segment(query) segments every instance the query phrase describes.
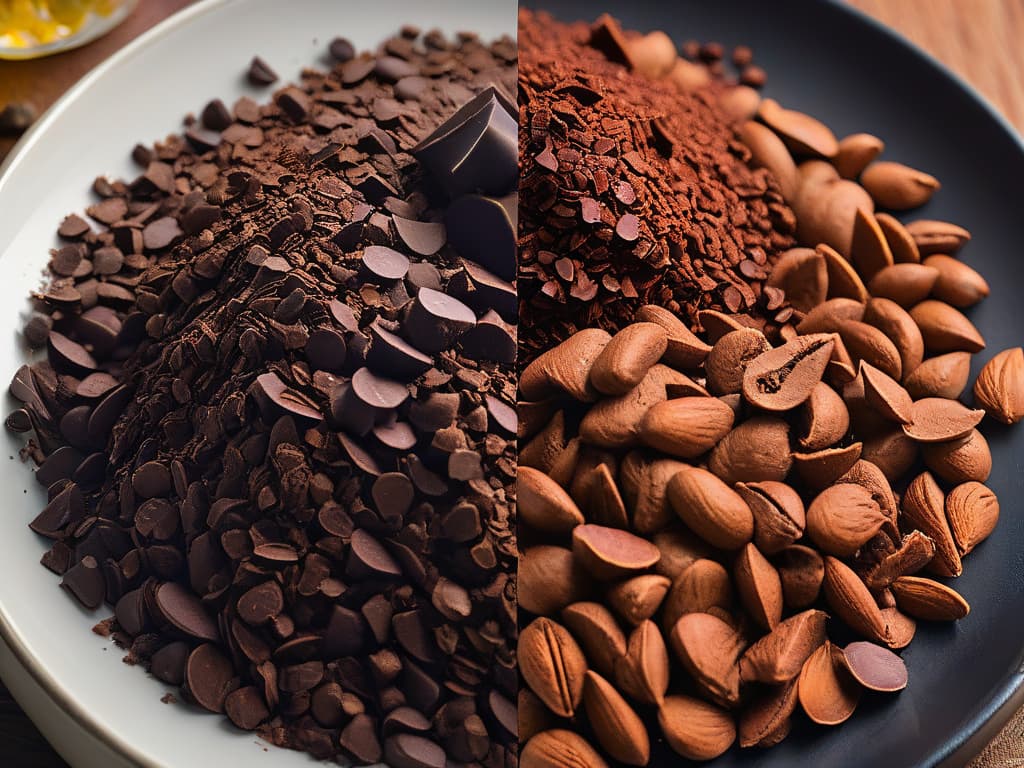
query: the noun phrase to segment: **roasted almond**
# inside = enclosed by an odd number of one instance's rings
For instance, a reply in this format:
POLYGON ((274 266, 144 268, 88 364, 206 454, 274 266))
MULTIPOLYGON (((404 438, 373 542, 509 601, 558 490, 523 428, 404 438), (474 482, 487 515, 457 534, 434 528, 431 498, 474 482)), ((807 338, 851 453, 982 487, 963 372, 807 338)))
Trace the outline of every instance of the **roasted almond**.
POLYGON ((872 296, 890 299, 905 308, 911 307, 928 297, 939 276, 939 269, 919 263, 894 263, 877 272, 869 282, 868 288, 872 296))
POLYGON ((850 425, 850 418, 848 409, 841 396, 827 384, 819 382, 813 389, 809 398, 802 406, 801 421, 804 426, 804 434, 798 441, 801 447, 811 452, 832 446, 844 437, 850 425))
POLYGON ((911 469, 919 457, 920 450, 918 443, 907 436, 901 428, 895 428, 869 438, 864 442, 861 454, 861 458, 877 466, 890 483, 895 483, 911 469))
POLYGON ((834 345, 833 337, 829 334, 813 334, 799 337, 781 346, 762 353, 748 363, 743 376, 743 394, 746 400, 757 407, 771 411, 785 411, 797 407, 808 399, 816 384, 820 382, 834 345))
POLYGON ((624 501, 612 474, 612 470, 607 464, 602 462, 581 477, 580 487, 582 491, 580 502, 588 511, 590 522, 614 528, 628 528, 628 519, 624 501))
POLYGON ((881 139, 870 134, 864 133, 857 133, 845 137, 838 142, 838 153, 831 159, 839 175, 847 179, 855 180, 867 166, 881 154, 885 145, 881 139))
POLYGON ((827 298, 847 298, 861 302, 867 301, 868 293, 862 280, 853 265, 833 248, 826 244, 818 244, 815 249, 824 260, 827 276, 827 298))
POLYGON ((663 529, 654 534, 652 541, 658 548, 661 556, 655 567, 656 572, 670 579, 675 579, 688 567, 697 560, 712 557, 712 549, 706 542, 684 526, 678 523, 663 529))
POLYGON ((952 489, 946 498, 945 509, 953 537, 959 552, 964 556, 970 552, 994 530, 999 518, 999 504, 996 495, 980 482, 965 482, 952 489))
POLYGON ((589 370, 612 336, 602 329, 589 328, 578 332, 556 347, 541 354, 522 371, 519 383, 520 396, 525 400, 538 401, 563 391, 579 401, 590 402, 597 400, 597 394, 591 386, 589 380, 589 370))
MULTIPOLYGON (((850 253, 852 248, 854 221, 857 210, 874 211, 874 204, 867 192, 857 183, 837 178, 829 181, 812 181, 816 172, 808 172, 804 174, 804 182, 797 197, 791 204, 797 220, 797 240, 807 245, 827 244, 841 253, 850 253)), ((830 173, 835 174, 835 170, 825 162, 811 160, 804 163, 797 169, 801 171, 820 162, 830 173)))
MULTIPOLYGON (((537 696, 526 685, 521 685, 517 694, 518 734, 521 741, 525 743, 538 734, 551 728, 555 725, 556 718, 537 696)), ((534 765, 552 766, 564 764, 535 762, 534 765)), ((571 762, 565 765, 573 765, 571 762)))
POLYGON ((853 465, 851 469, 840 478, 837 482, 852 483, 862 486, 868 491, 888 520, 887 527, 888 533, 892 536, 898 535, 897 523, 898 509, 897 502, 890 483, 883 471, 875 464, 869 460, 861 459, 853 465))
POLYGON ((965 437, 947 442, 922 444, 922 454, 926 466, 937 476, 950 483, 962 483, 970 481, 984 482, 988 480, 992 470, 992 457, 986 438, 976 429, 972 429, 965 437))
POLYGON ((744 647, 743 639, 735 629, 717 617, 707 613, 689 613, 679 619, 670 635, 670 641, 673 649, 700 689, 718 703, 730 708, 738 704, 740 681, 738 659, 744 647))
POLYGON ((954 254, 960 247, 971 239, 970 233, 965 229, 957 225, 947 222, 921 219, 906 224, 906 230, 914 240, 922 257, 935 253, 954 254))
POLYGON ((668 688, 670 671, 668 652, 663 638, 656 624, 648 620, 636 627, 629 637, 627 653, 618 659, 615 669, 615 680, 619 688, 628 696, 639 702, 661 706, 668 688))
POLYGON ((765 124, 779 135, 792 152, 799 155, 814 155, 829 158, 835 157, 839 150, 838 142, 830 129, 820 121, 804 113, 781 107, 774 99, 763 99, 758 110, 758 115, 765 124))
POLYGON ((576 504, 566 491, 547 475, 540 471, 528 466, 520 466, 517 475, 518 508, 523 522, 537 530, 556 534, 569 532, 576 526, 584 522, 583 516, 576 504))
POLYGON ((638 309, 635 316, 637 321, 659 325, 665 330, 668 338, 667 347, 662 357, 667 364, 681 370, 693 370, 703 363, 711 347, 692 332, 681 319, 665 308, 655 305, 644 305, 638 309))
POLYGON ((624 530, 591 524, 584 524, 574 528, 572 533, 573 555, 582 566, 597 579, 610 581, 627 577, 650 568, 660 559, 660 552, 654 544, 647 540, 624 530))
POLYGON ((954 621, 966 617, 970 610, 970 606, 962 596, 950 587, 930 579, 913 576, 902 576, 891 585, 900 610, 920 620, 933 621, 954 621))
POLYGON ((767 168, 778 182, 784 199, 789 202, 795 199, 800 185, 800 180, 795 163, 790 152, 777 134, 766 126, 753 120, 748 120, 739 127, 739 136, 751 151, 751 163, 756 167, 767 168))
POLYGON ((924 205, 940 187, 939 181, 928 174, 900 163, 888 161, 876 161, 868 166, 861 175, 860 181, 878 206, 894 210, 904 210, 924 205))
POLYGON ((606 594, 606 601, 628 625, 636 626, 653 616, 659 609, 671 585, 671 581, 666 577, 656 574, 642 574, 618 583, 611 587, 606 594))
POLYGON ((993 418, 1005 424, 1014 424, 1024 418, 1024 349, 1017 347, 999 352, 984 365, 975 382, 973 390, 977 403, 993 418))
POLYGON ((594 602, 579 602, 568 606, 562 610, 561 617, 564 624, 581 646, 591 666, 609 677, 614 675, 616 661, 627 653, 626 638, 614 616, 604 605, 594 602))
POLYGON ((832 447, 809 453, 795 452, 793 456, 793 463, 799 477, 811 490, 819 491, 827 487, 848 471, 861 457, 863 446, 859 441, 840 447, 832 447))
POLYGON ((754 746, 765 748, 774 746, 782 741, 790 732, 791 716, 796 707, 798 690, 796 679, 780 686, 765 689, 754 698, 741 713, 738 732, 740 746, 745 748, 754 746))
POLYGON ((521 399, 517 402, 516 411, 518 419, 517 436, 521 441, 526 440, 533 436, 549 425, 559 407, 557 400, 553 397, 534 402, 521 399))
POLYGON ((741 603, 755 623, 763 629, 771 631, 781 619, 783 604, 782 590, 778 574, 775 569, 764 557, 753 543, 748 543, 740 552, 737 557, 734 569, 734 580, 741 603))
POLYGON ((671 748, 678 754, 690 760, 711 760, 726 752, 736 739, 736 729, 733 717, 727 710, 691 696, 674 695, 666 697, 658 712, 658 721, 663 735, 671 748))
POLYGON ((938 276, 932 291, 935 298, 959 308, 971 307, 989 295, 990 291, 988 283, 978 272, 962 262, 946 254, 933 254, 924 259, 924 264, 937 270, 938 276))
POLYGON ((895 379, 900 381, 902 370, 902 364, 900 355, 892 340, 877 328, 864 322, 848 320, 840 323, 839 333, 851 357, 855 363, 865 360, 895 379))
POLYGON ((546 618, 538 618, 525 627, 519 635, 518 660, 524 681, 552 712, 562 717, 573 717, 583 695, 584 677, 587 671, 587 662, 582 650, 567 630, 558 623, 546 618))
POLYGON ((741 314, 727 314, 716 310, 706 309, 698 311, 698 321, 708 339, 711 344, 717 343, 720 338, 731 331, 755 327, 756 323, 749 315, 741 314))
POLYGON ((567 446, 564 411, 559 410, 552 416, 550 420, 519 452, 519 466, 532 467, 546 473, 550 470, 557 458, 567 446))
POLYGON ((518 567, 518 599, 520 608, 538 615, 553 615, 569 604, 586 599, 590 589, 590 578, 575 561, 572 551, 563 547, 547 545, 539 545, 521 550, 518 567))
POLYGON ((905 378, 903 384, 914 399, 921 399, 927 397, 941 397, 955 400, 963 393, 969 379, 971 355, 967 352, 953 352, 926 359, 905 378))
POLYGON ((881 609, 881 614, 886 624, 886 636, 884 642, 889 649, 897 650, 907 647, 912 641, 916 633, 916 621, 911 617, 900 611, 896 606, 881 609))
POLYGON ((583 700, 588 721, 597 739, 606 752, 614 759, 630 766, 646 766, 650 756, 650 743, 646 726, 617 690, 606 680, 595 672, 588 671, 585 678, 583 700))
POLYGON ((750 362, 761 354, 771 349, 771 346, 761 331, 750 328, 742 328, 725 334, 715 342, 705 362, 708 389, 711 393, 719 395, 742 392, 744 371, 750 362))
POLYGON ((789 249, 781 254, 765 283, 766 286, 783 290, 790 305, 802 312, 806 312, 826 300, 829 286, 829 277, 825 260, 821 253, 812 248, 797 247, 789 249))
POLYGON ((911 316, 907 311, 891 300, 882 298, 872 298, 867 303, 864 314, 864 322, 876 328, 892 341, 899 355, 901 375, 904 379, 921 364, 924 357, 925 346, 922 334, 911 316))
POLYGON ((780 623, 768 634, 764 636, 748 648, 739 660, 741 680, 746 683, 755 682, 776 685, 792 680, 798 675, 809 656, 826 640, 825 629, 826 614, 822 611, 808 610, 797 614, 780 623))
POLYGON ((862 689, 853 680, 841 659, 842 651, 826 641, 818 647, 806 661, 801 671, 798 684, 798 695, 801 706, 812 721, 821 725, 837 725, 845 721, 853 714, 860 699, 862 689))
POLYGON ((667 486, 673 475, 688 465, 676 460, 650 456, 640 451, 631 451, 622 461, 619 473, 619 482, 627 509, 631 517, 633 529, 638 533, 648 535, 665 528, 675 517, 667 497, 667 486))
POLYGON ((579 459, 581 448, 581 440, 577 436, 568 441, 563 449, 558 453, 545 471, 548 476, 564 489, 570 487, 579 459))
POLYGON ((695 458, 707 452, 732 430, 735 415, 730 407, 716 398, 708 397, 682 397, 658 403, 648 409, 641 422, 639 435, 642 442, 650 447, 680 458, 695 458))
POLYGON ((985 348, 985 341, 973 324, 960 312, 949 304, 929 298, 910 309, 910 314, 920 329, 927 351, 934 353, 953 352, 957 351, 978 352, 985 348))
POLYGON ((771 555, 780 551, 791 544, 803 534, 806 521, 804 505, 799 495, 788 485, 775 481, 765 481, 750 483, 736 483, 736 491, 748 504, 754 517, 754 542, 762 553, 771 555))
POLYGON ((870 592, 859 576, 843 562, 831 556, 826 556, 823 589, 826 601, 838 617, 854 631, 863 636, 883 642, 887 635, 886 623, 879 608, 870 592))
POLYGON ((703 613, 714 607, 730 610, 733 603, 733 592, 729 574, 721 564, 709 559, 700 559, 695 561, 681 572, 675 579, 664 602, 663 619, 666 630, 670 631, 682 616, 689 613, 703 613))
POLYGON ((877 591, 887 589, 899 577, 917 572, 926 566, 934 556, 935 546, 933 540, 918 529, 904 536, 897 547, 888 534, 882 533, 866 545, 858 557, 864 559, 864 563, 858 562, 857 566, 861 576, 870 589, 877 591), (874 545, 880 541, 887 547, 881 552, 874 551, 874 545))
POLYGON ((708 469, 728 484, 769 480, 784 481, 792 465, 792 455, 789 442, 789 424, 782 419, 774 416, 756 415, 736 426, 712 451, 708 460, 708 469))
POLYGON ((667 334, 662 327, 653 323, 636 322, 624 328, 614 335, 594 361, 590 370, 590 384, 601 394, 616 396, 625 394, 639 384, 653 365, 658 362, 666 350, 668 342, 667 334))
POLYGON ((824 563, 819 551, 803 545, 792 545, 775 556, 775 565, 779 574, 785 606, 790 609, 803 610, 817 601, 824 575, 824 563))
POLYGON ((552 729, 535 734, 522 749, 519 762, 520 768, 608 768, 607 764, 597 751, 580 735, 564 729, 552 729))
POLYGON ((676 473, 668 485, 668 497, 673 508, 687 526, 712 545, 727 550, 737 549, 752 539, 754 523, 750 508, 737 493, 713 473, 697 467, 689 467, 676 473))
POLYGON ((911 408, 911 422, 903 424, 903 430, 906 435, 917 442, 926 443, 946 442, 967 436, 980 422, 984 416, 984 411, 969 409, 958 401, 941 398, 925 398, 914 402, 911 408))
POLYGON ((894 263, 892 254, 884 234, 871 210, 859 209, 855 212, 853 228, 852 248, 850 254, 850 260, 863 280, 870 282, 877 273, 894 263))
POLYGON ((739 84, 728 88, 719 93, 717 99, 720 108, 732 121, 741 122, 751 119, 756 113, 761 100, 761 94, 754 88, 743 84, 739 84))
POLYGON ((796 326, 800 334, 827 333, 837 332, 843 322, 849 320, 858 321, 862 319, 865 307, 863 302, 848 298, 833 298, 814 308, 796 326))
POLYGON ((917 245, 913 237, 900 221, 891 215, 884 212, 877 212, 876 219, 884 234, 889 245, 896 263, 920 263, 921 257, 917 245))
POLYGON ((902 499, 901 520, 908 526, 922 531, 934 541, 936 550, 935 556, 929 565, 929 569, 941 576, 950 577, 959 576, 962 571, 961 559, 946 517, 944 505, 944 496, 933 476, 927 471, 917 476, 909 485, 902 499))
POLYGON ((840 557, 850 556, 879 532, 887 519, 869 491, 860 485, 849 483, 840 483, 829 487, 816 496, 807 509, 807 533, 810 539, 824 552, 840 557))
POLYGON ((878 413, 888 420, 902 424, 906 424, 912 422, 913 401, 905 389, 896 381, 866 361, 862 361, 860 369, 864 379, 865 399, 868 405, 875 409, 878 413))
POLYGON ((667 399, 666 384, 671 370, 659 364, 652 367, 639 385, 624 395, 602 399, 589 409, 581 422, 579 430, 580 436, 586 443, 604 448, 620 449, 634 447, 639 444, 639 428, 644 415, 650 407, 667 399))

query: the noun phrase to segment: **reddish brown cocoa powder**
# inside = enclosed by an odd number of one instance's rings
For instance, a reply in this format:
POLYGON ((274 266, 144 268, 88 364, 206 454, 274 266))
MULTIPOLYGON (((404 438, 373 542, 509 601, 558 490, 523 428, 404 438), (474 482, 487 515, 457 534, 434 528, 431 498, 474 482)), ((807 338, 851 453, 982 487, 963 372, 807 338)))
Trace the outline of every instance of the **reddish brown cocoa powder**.
POLYGON ((768 172, 748 166, 749 154, 714 99, 722 80, 696 92, 684 92, 668 80, 654 81, 628 70, 607 34, 594 34, 588 24, 558 24, 547 14, 521 11, 519 27, 520 181, 519 235, 520 361, 524 363, 580 328, 598 326, 614 330, 631 321, 637 307, 648 302, 665 306, 693 324, 700 309, 711 308, 763 317, 760 288, 778 254, 792 245, 795 220, 768 172))

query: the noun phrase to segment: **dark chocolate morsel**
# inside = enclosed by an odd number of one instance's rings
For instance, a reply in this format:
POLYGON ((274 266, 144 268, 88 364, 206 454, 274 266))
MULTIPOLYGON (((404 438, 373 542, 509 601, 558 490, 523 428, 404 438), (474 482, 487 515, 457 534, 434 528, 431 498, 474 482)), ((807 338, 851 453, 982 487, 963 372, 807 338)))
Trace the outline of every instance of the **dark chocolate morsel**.
POLYGON ((95 557, 88 555, 65 572, 60 585, 70 593, 85 607, 91 610, 99 607, 104 602, 106 591, 106 585, 102 571, 95 557))
POLYGON ((230 690, 230 686, 234 677, 234 670, 230 660, 212 643, 204 643, 191 652, 186 663, 185 680, 192 699, 200 706, 212 712, 223 712, 225 699, 230 690))
POLYGON ((154 598, 156 607, 164 618, 177 629, 192 637, 202 640, 219 641, 220 637, 216 623, 207 612, 201 601, 194 594, 175 582, 167 582, 157 587, 154 598))
POLYGON ((444 245, 447 238, 445 226, 442 222, 424 222, 406 219, 396 215, 392 217, 398 235, 409 249, 422 256, 431 256, 438 252, 444 245))
POLYGON ((420 288, 416 297, 409 305, 407 316, 403 322, 403 332, 414 346, 427 353, 436 353, 444 350, 457 339, 459 335, 476 323, 476 317, 472 310, 456 298, 429 288, 420 288))
POLYGON ((261 86, 270 85, 278 80, 278 75, 261 57, 257 56, 252 59, 247 75, 250 82, 255 85, 261 86))
POLYGON ((351 381, 352 390, 361 401, 374 408, 393 409, 402 404, 410 395, 407 386, 399 382, 379 376, 365 366, 355 372, 351 381))
POLYGON ((514 280, 516 275, 517 195, 513 193, 504 197, 490 197, 478 195, 464 195, 452 203, 446 211, 445 220, 449 244, 463 257, 479 264, 502 279, 508 281, 514 280))
POLYGON ((364 765, 376 764, 381 760, 383 753, 376 731, 376 725, 373 719, 367 714, 357 714, 341 732, 339 742, 343 750, 355 760, 364 765))
POLYGON ((432 358, 417 349, 400 337, 375 322, 369 328, 371 341, 366 360, 369 368, 382 374, 402 380, 411 380, 417 378, 430 369, 433 364, 432 358))
POLYGON ((444 750, 436 743, 424 737, 408 733, 399 733, 386 738, 384 749, 384 758, 391 768, 444 768, 447 764, 447 757, 444 750))
POLYGON ((410 263, 408 258, 403 254, 385 246, 377 245, 371 245, 364 249, 362 260, 363 265, 375 276, 388 280, 398 280, 403 278, 408 271, 410 263))
POLYGON ((174 641, 160 648, 152 656, 150 670, 155 677, 162 681, 171 685, 181 686, 185 679, 185 666, 190 653, 189 645, 183 641, 174 641))
POLYGON ((224 703, 224 709, 227 715, 236 726, 244 730, 254 730, 263 722, 269 718, 270 713, 258 688, 254 686, 247 686, 235 690, 226 696, 224 703))

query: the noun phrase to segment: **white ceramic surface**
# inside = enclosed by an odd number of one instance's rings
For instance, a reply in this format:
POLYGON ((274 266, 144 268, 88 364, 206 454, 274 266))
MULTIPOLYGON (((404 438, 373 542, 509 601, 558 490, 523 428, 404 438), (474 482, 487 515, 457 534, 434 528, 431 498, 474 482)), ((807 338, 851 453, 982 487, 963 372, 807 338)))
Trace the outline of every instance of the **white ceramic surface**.
MULTIPOLYGON (((7 161, 0 176, 0 375, 5 383, 27 355, 19 334, 28 293, 39 286, 57 224, 66 213, 81 210, 92 201, 88 190, 96 174, 131 178, 138 174, 128 155, 136 142, 157 140, 180 127, 183 114, 199 111, 209 99, 219 97, 229 104, 244 94, 266 100, 272 90, 250 87, 243 77, 252 56, 259 53, 287 81, 304 67, 321 62, 328 42, 336 35, 346 36, 361 48, 371 48, 406 23, 446 31, 473 30, 488 38, 516 32, 516 3, 508 0, 376 0, 208 0, 190 8, 151 31, 90 74, 40 120, 7 161)), ((231 727, 224 718, 205 715, 187 707, 160 703, 166 688, 140 670, 124 666, 121 651, 89 630, 109 612, 86 613, 57 586, 58 579, 38 564, 46 544, 26 527, 45 502, 45 494, 17 455, 22 442, 3 429, 6 458, 0 462, 0 485, 5 495, 0 536, 0 632, 10 648, 0 648, 0 671, 20 701, 64 758, 75 768, 115 768, 132 764, 168 768, 247 765, 285 767, 315 764, 308 756, 275 748, 231 727)), ((15 406, 8 395, 5 411, 15 406)))

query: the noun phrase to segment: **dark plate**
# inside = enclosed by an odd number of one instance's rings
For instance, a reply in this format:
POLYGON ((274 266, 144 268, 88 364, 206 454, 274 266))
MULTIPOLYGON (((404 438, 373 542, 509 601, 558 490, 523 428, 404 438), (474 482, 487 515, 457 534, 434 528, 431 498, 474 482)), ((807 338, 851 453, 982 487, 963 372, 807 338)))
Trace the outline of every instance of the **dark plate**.
MULTIPOLYGON (((839 137, 864 130, 886 140, 885 157, 920 168, 940 178, 943 186, 929 205, 902 218, 941 218, 967 227, 974 238, 959 254, 989 280, 993 294, 969 314, 988 342, 988 349, 975 357, 974 374, 995 352, 1024 342, 1024 259, 1021 255, 1021 191, 1024 180, 1024 147, 1015 133, 979 96, 942 66, 878 24, 840 4, 802 0, 678 0, 674 2, 565 0, 523 3, 552 11, 560 20, 591 19, 607 9, 628 29, 665 29, 678 44, 688 39, 752 45, 757 63, 768 71, 767 95, 825 121, 839 137)), ((993 536, 965 559, 965 572, 953 585, 971 602, 971 615, 952 626, 920 625, 915 640, 903 654, 911 675, 908 688, 896 697, 867 696, 852 718, 837 729, 812 726, 802 716, 795 719, 793 735, 771 750, 732 750, 712 764, 717 768, 726 766, 855 768, 963 765, 993 737, 1024 699, 1022 660, 1024 641, 1024 483, 1024 427, 1004 428, 987 419, 982 427, 993 451, 994 467, 988 484, 1002 501, 1002 517, 993 536)), ((680 765, 682 761, 658 740, 651 766, 680 765)))

